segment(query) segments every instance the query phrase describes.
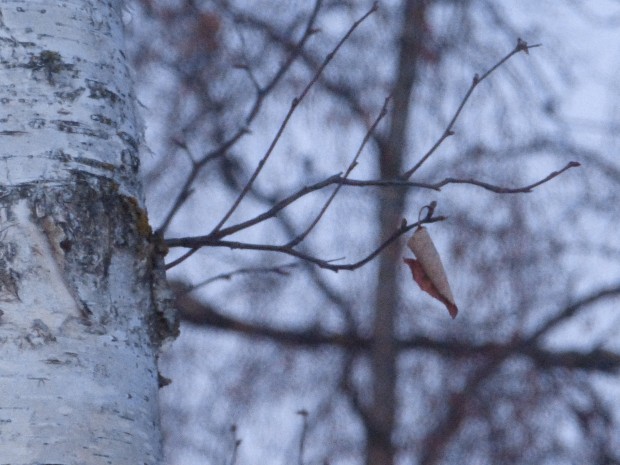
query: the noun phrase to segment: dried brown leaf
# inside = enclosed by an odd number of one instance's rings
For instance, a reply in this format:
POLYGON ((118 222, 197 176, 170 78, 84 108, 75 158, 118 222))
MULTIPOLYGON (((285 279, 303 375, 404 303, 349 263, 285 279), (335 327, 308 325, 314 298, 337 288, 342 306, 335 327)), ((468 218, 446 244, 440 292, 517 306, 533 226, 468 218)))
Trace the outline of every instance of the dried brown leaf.
POLYGON ((444 304, 454 320, 458 312, 447 278, 446 274, 439 255, 425 227, 419 227, 407 243, 408 247, 412 250, 417 260, 405 258, 404 261, 410 268, 415 282, 419 285, 421 289, 444 304))

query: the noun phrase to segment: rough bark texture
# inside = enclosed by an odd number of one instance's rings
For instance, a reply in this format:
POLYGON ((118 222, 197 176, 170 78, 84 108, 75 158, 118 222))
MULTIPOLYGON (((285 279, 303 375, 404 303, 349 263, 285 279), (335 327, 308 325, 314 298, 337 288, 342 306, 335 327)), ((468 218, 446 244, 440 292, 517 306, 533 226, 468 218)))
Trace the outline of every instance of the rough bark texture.
POLYGON ((151 233, 137 176, 141 131, 136 122, 131 82, 124 58, 120 1, 75 0, 71 1, 4 1, 0 5, 0 392, 0 462, 13 464, 157 464, 161 459, 157 397, 158 379, 156 352, 161 339, 174 330, 169 312, 157 304, 167 297, 159 292, 163 280, 157 244, 151 233))
MULTIPOLYGON (((373 343, 371 352, 373 377, 373 398, 370 413, 370 423, 367 427, 367 445, 366 464, 371 465, 391 465, 394 460, 394 450, 391 436, 395 426, 396 394, 396 367, 398 355, 394 327, 398 303, 398 277, 402 263, 400 258, 401 252, 400 246, 396 243, 384 251, 380 257, 375 308, 373 343)), ((380 159, 381 179, 396 179, 403 170, 403 160, 407 144, 408 125, 411 108, 411 95, 417 72, 417 66, 423 38, 426 0, 407 0, 403 6, 403 19, 398 62, 398 72, 394 86, 393 97, 394 106, 387 139, 381 148, 380 159)), ((382 191, 380 198, 379 217, 381 228, 381 237, 388 237, 399 225, 404 215, 404 197, 400 191, 382 191)))

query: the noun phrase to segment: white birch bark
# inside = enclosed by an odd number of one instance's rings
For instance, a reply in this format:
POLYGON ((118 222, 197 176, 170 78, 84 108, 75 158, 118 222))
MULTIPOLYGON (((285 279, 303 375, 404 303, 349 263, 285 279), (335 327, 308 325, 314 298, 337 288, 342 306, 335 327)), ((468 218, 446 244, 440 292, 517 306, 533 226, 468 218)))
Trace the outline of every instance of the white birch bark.
POLYGON ((156 245, 149 228, 137 175, 140 133, 135 114, 131 82, 124 56, 120 0, 0 0, 0 464, 126 465, 158 464, 161 460, 156 353, 163 329, 154 294, 162 277, 156 265, 156 245))

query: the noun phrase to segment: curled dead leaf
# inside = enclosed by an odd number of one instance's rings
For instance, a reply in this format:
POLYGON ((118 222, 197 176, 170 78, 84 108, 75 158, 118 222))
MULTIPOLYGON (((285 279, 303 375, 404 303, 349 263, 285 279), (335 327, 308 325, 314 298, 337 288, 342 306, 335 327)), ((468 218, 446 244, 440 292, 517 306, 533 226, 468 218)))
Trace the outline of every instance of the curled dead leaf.
POLYGON ((455 303, 453 295, 448 282, 446 274, 439 255, 425 227, 418 227, 413 235, 409 240, 407 244, 414 254, 417 260, 404 258, 404 262, 408 265, 411 270, 414 280, 419 286, 424 291, 444 304, 448 310, 453 319, 457 316, 458 308, 455 303))

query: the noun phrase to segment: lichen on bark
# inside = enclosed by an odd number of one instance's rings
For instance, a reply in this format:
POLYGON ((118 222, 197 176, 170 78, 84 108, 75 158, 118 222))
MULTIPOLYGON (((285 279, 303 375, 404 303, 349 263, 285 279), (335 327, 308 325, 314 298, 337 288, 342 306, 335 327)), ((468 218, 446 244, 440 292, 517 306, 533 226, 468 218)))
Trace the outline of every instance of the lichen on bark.
POLYGON ((178 331, 163 270, 162 249, 151 231, 138 175, 142 128, 136 113, 131 81, 123 50, 121 2, 91 0, 39 1, 5 0, 0 8, 0 39, 5 39, 0 54, 0 99, 3 111, 0 130, 0 343, 3 381, 0 386, 0 458, 3 463, 59 463, 75 465, 113 463, 117 465, 158 464, 161 458, 157 397, 160 379, 155 360, 162 341, 178 331))

